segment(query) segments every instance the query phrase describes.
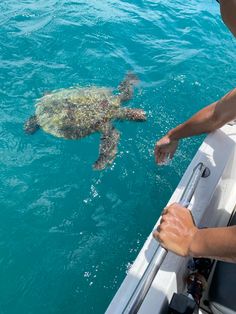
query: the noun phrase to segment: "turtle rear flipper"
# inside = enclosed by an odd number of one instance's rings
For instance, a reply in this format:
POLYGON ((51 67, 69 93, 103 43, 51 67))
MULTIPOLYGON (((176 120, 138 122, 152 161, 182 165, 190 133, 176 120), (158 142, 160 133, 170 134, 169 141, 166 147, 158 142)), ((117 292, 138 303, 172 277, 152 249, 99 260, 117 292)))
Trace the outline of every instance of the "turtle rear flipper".
POLYGON ((37 121, 37 119, 36 115, 31 116, 25 123, 24 126, 24 131, 28 134, 34 134, 40 127, 37 121))
POLYGON ((105 124, 107 125, 103 128, 102 133, 101 141, 99 149, 99 155, 98 159, 93 166, 93 168, 97 170, 101 170, 113 162, 116 156, 117 150, 117 146, 120 136, 119 132, 111 125, 109 124, 105 124))
POLYGON ((129 72, 121 83, 119 84, 118 89, 120 91, 120 95, 119 96, 121 101, 126 101, 130 100, 133 96, 133 94, 134 86, 138 84, 139 80, 137 76, 133 73, 129 72))

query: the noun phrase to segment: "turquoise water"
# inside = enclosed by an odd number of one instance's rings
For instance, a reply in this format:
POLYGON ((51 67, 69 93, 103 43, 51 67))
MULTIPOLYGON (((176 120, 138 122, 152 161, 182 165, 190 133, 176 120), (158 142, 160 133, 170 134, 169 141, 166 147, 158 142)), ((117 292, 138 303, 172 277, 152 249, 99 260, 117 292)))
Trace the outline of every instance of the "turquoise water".
POLYGON ((155 166, 152 149, 157 138, 204 106, 216 100, 236 85, 235 41, 220 20, 218 4, 213 1, 201 2, 194 0, 185 5, 182 1, 120 1, 116 0, 100 1, 62 1, 3 0, 0 4, 0 158, 0 314, 103 313, 162 210, 199 145, 203 137, 183 141, 173 162, 165 167, 155 166), (25 120, 33 113, 35 100, 47 91, 79 84, 83 86, 90 84, 115 88, 129 69, 135 72, 141 81, 129 105, 142 108, 148 112, 147 123, 116 122, 116 126, 122 132, 117 159, 112 167, 102 172, 94 172, 91 166, 98 156, 99 135, 93 135, 79 141, 68 141, 51 136, 41 131, 32 136, 25 135, 22 128, 25 120))

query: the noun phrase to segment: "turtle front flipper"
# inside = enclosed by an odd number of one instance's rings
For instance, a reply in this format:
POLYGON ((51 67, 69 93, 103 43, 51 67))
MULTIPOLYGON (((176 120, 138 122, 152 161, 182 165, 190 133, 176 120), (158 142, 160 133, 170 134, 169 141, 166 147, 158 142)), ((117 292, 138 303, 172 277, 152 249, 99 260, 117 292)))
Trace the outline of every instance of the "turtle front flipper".
POLYGON ((130 120, 140 122, 145 121, 147 120, 146 113, 144 110, 136 108, 119 108, 116 113, 115 117, 118 119, 123 120, 130 120))
POLYGON ((25 123, 24 126, 24 131, 28 134, 34 134, 39 128, 40 127, 37 121, 37 119, 36 115, 31 116, 25 123))
POLYGON ((119 97, 121 102, 130 100, 133 96, 133 94, 134 86, 138 84, 139 80, 137 76, 133 73, 129 72, 121 83, 119 84, 118 89, 120 92, 119 97))
POLYGON ((95 170, 101 170, 113 162, 116 156, 117 150, 117 146, 120 136, 119 132, 110 124, 105 124, 107 125, 103 126, 101 131, 102 133, 101 141, 99 149, 99 155, 98 159, 93 166, 95 170))

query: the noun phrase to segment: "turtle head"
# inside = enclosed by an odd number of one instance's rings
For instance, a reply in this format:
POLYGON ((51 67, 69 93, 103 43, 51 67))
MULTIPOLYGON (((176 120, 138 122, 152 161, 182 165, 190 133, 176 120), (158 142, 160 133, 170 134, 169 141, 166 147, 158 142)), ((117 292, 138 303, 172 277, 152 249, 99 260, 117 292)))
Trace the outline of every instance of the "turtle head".
POLYGON ((140 81, 137 75, 131 72, 128 72, 125 79, 129 84, 135 86, 133 85, 137 85, 140 81))
POLYGON ((30 135, 35 133, 39 128, 40 127, 37 121, 36 115, 35 115, 33 116, 32 116, 25 122, 24 126, 24 130, 27 134, 31 134, 30 135))

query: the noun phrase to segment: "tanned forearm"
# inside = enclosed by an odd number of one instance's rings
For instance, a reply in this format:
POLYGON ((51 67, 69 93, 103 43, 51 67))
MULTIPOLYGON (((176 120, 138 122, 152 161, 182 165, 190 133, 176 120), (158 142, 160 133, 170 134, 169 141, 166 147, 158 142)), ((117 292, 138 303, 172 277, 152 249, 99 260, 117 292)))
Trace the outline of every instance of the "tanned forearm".
POLYGON ((236 118, 236 89, 234 89, 220 100, 204 108, 198 112, 188 120, 182 124, 173 129, 168 132, 168 135, 171 140, 177 140, 188 137, 205 133, 209 133, 219 128, 228 122, 236 118))
POLYGON ((207 257, 230 262, 236 262, 236 226, 229 227, 214 228, 204 229, 199 229, 195 234, 191 245, 189 254, 195 257, 207 257))
POLYGON ((235 16, 236 8, 236 0, 219 0, 220 4, 221 15, 224 22, 230 30, 235 37, 236 37, 236 14, 235 16))
POLYGON ((213 103, 198 112, 188 120, 182 124, 178 125, 177 127, 173 129, 168 132, 168 135, 171 140, 177 140, 188 137, 201 134, 204 133, 209 133, 217 128, 216 121, 214 121, 214 112, 216 104, 217 103, 213 103))

